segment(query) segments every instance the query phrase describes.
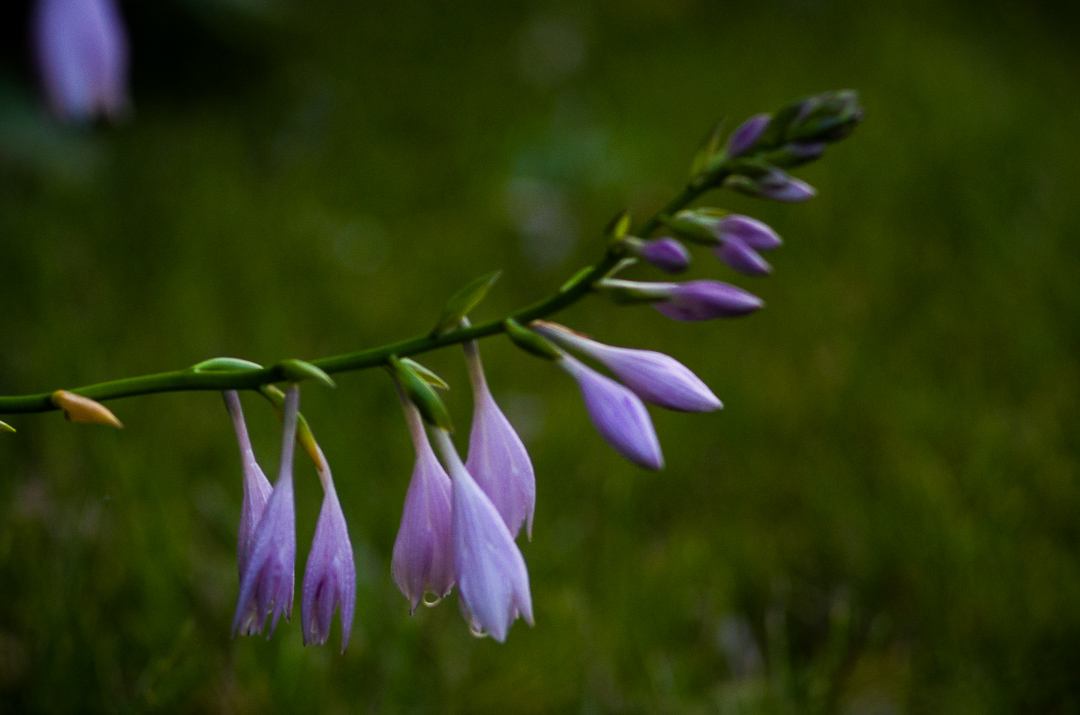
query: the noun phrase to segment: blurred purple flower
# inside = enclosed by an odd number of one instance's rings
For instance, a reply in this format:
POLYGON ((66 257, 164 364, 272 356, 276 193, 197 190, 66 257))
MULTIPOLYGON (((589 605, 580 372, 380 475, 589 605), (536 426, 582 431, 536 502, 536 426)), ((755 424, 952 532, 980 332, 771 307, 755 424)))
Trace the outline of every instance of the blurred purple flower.
POLYGON ((703 381, 682 364, 670 356, 654 351, 625 348, 608 345, 592 340, 565 327, 554 323, 541 322, 532 324, 538 331, 564 347, 572 349, 605 365, 621 381, 642 399, 669 409, 692 412, 705 412, 720 409, 723 405, 703 381))
POLYGON ((454 567, 463 609, 474 633, 489 634, 498 642, 504 641, 514 620, 519 616, 533 626, 533 617, 528 575, 523 557, 503 519, 492 502, 471 476, 458 455, 446 430, 436 429, 434 433, 436 445, 452 477, 452 536, 454 567))
POLYGON ((272 634, 281 616, 291 617, 293 601, 295 558, 296 550, 294 500, 292 472, 299 402, 299 388, 293 384, 288 390, 285 397, 283 440, 279 476, 254 532, 250 556, 241 578, 240 592, 233 621, 233 634, 251 635, 262 632, 268 618, 272 617, 270 628, 272 634))
POLYGON ((33 31, 37 59, 45 91, 51 108, 60 118, 79 121, 101 115, 115 119, 123 113, 127 104, 126 90, 128 49, 126 35, 121 17, 113 0, 38 0, 33 19, 33 31))
POLYGON ((695 321, 726 317, 736 317, 746 315, 760 309, 765 304, 759 298, 740 288, 723 282, 707 280, 699 280, 676 284, 667 284, 668 288, 664 292, 664 299, 653 306, 667 317, 682 321, 695 321))
POLYGON ((732 236, 723 241, 713 249, 715 254, 730 267, 744 274, 754 276, 762 276, 770 274, 772 269, 769 263, 756 251, 740 239, 732 236))
POLYGON ((240 400, 237 391, 231 390, 223 393, 227 409, 230 414, 239 445, 242 463, 243 477, 243 493, 240 523, 238 531, 238 544, 237 553, 239 572, 242 579, 252 551, 256 527, 272 492, 272 488, 264 473, 258 464, 254 454, 245 422, 240 400))
POLYGON ((395 582, 410 604, 410 613, 414 612, 426 593, 434 593, 437 600, 446 596, 454 586, 453 557, 451 534, 451 481, 432 449, 420 414, 412 403, 403 397, 402 403, 415 450, 416 460, 405 500, 401 522, 393 549, 392 571, 395 582))
MULTIPOLYGON (((302 588, 302 614, 303 638, 305 645, 325 643, 328 638, 335 606, 340 606, 342 634, 341 652, 345 651, 350 638, 356 598, 356 578, 354 558, 345 520, 336 491, 328 464, 320 473, 324 489, 324 496, 311 549, 308 556, 302 588)), ((324 457, 321 464, 327 464, 324 457)))
POLYGON ((656 267, 668 273, 681 273, 687 269, 691 258, 689 252, 682 243, 671 237, 666 237, 648 241, 637 240, 631 246, 631 250, 639 257, 656 267))
POLYGON ((749 118, 733 131, 728 141, 727 150, 727 155, 732 158, 737 157, 745 153, 755 145, 767 128, 771 119, 770 114, 758 114, 749 118))
POLYGON ((663 468, 663 459, 658 439, 645 406, 634 392, 610 378, 588 367, 570 355, 563 355, 557 363, 578 382, 587 410, 594 425, 600 433, 615 449, 632 462, 648 469, 657 470, 663 468))
POLYGON ((535 479, 533 467, 525 446, 495 401, 486 382, 477 344, 472 340, 464 345, 467 364, 474 400, 474 412, 466 468, 500 513, 512 535, 516 537, 524 523, 530 540, 535 506, 535 479))
POLYGON ((759 176, 753 177, 739 175, 731 177, 726 182, 727 186, 747 195, 789 203, 803 202, 813 197, 816 193, 813 187, 779 169, 774 168, 759 176))

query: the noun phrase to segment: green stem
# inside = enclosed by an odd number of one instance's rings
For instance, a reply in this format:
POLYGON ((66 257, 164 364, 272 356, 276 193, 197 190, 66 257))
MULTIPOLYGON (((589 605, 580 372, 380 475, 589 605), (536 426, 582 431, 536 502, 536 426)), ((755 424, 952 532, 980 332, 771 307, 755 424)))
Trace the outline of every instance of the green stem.
MULTIPOLYGON (((550 297, 518 310, 500 319, 456 329, 440 335, 424 335, 361 351, 309 361, 329 374, 366 369, 386 365, 391 356, 405 357, 417 355, 445 347, 503 333, 505 319, 511 318, 522 324, 547 317, 572 305, 589 293, 596 282, 602 279, 619 263, 621 256, 609 249, 602 259, 550 297)), ((230 389, 256 389, 266 384, 283 381, 285 377, 280 367, 273 366, 268 368, 225 372, 197 372, 187 369, 126 378, 75 388, 68 391, 99 401, 156 393, 190 391, 218 391, 230 389)), ((718 175, 708 182, 699 181, 689 184, 663 208, 648 219, 633 234, 645 239, 660 227, 663 217, 682 209, 712 186, 718 186, 723 177, 718 175)), ((35 394, 0 397, 0 414, 48 412, 58 409, 51 400, 51 391, 35 394)))

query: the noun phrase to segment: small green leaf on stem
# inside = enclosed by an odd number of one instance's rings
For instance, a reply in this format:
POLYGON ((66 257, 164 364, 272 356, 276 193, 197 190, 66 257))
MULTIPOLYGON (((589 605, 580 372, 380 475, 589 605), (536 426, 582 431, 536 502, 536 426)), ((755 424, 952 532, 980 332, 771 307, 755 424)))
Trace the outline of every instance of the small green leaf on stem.
POLYGON ((277 364, 288 381, 298 382, 311 379, 329 388, 336 388, 336 384, 330 376, 320 368, 311 363, 297 359, 288 359, 277 364))
POLYGON ((714 158, 719 154, 722 146, 724 124, 722 120, 716 122, 711 131, 695 155, 692 161, 690 174, 691 178, 697 177, 710 169, 714 158))
POLYGON ((627 210, 623 210, 612 219, 605 228, 604 234, 611 240, 618 241, 627 235, 632 223, 632 218, 630 214, 627 210))
POLYGON ((449 384, 433 371, 420 363, 410 358, 402 358, 401 362, 415 371, 429 384, 438 389, 446 391, 450 389, 449 384))
POLYGON ((261 370, 262 366, 257 363, 237 358, 227 357, 216 357, 198 363, 190 368, 191 372, 200 373, 225 372, 240 372, 254 370, 261 370))
POLYGON ((16 433, 16 429, 8 424, 0 420, 0 432, 16 433))
POLYGON ((553 343, 537 333, 528 329, 513 319, 507 319, 504 324, 507 335, 517 346, 533 355, 550 360, 559 360, 563 354, 553 343))
POLYGON ((501 275, 501 270, 496 270, 475 279, 457 291, 447 302, 440 317, 432 331, 432 335, 436 336, 444 334, 457 327, 466 316, 484 299, 491 288, 501 275))
POLYGON ((75 393, 64 390, 57 390, 51 394, 51 400, 53 404, 64 412, 65 416, 69 421, 77 423, 98 424, 110 426, 120 430, 124 426, 111 411, 99 402, 75 393))
POLYGON ((395 356, 391 356, 390 362, 394 375, 404 392, 429 424, 449 431, 453 430, 451 419, 444 403, 429 383, 414 369, 395 356))

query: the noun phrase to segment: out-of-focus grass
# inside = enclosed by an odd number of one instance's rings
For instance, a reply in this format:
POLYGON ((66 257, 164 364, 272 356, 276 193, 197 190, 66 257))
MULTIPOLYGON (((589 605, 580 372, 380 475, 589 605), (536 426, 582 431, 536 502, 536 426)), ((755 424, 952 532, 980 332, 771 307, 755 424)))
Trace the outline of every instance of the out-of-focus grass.
MULTIPOLYGON (((0 692, 6 710, 510 712, 1073 712, 1080 708, 1074 650, 1080 636, 1080 488, 1077 470, 1079 324, 1077 201, 1080 111, 1068 19, 1030 6, 916 4, 900 10, 854 2, 747 5, 653 2, 541 5, 316 3, 173 3, 128 8, 134 43, 136 116, 124 126, 83 131, 44 125, 17 61, 0 77, 0 393, 59 388, 231 354, 265 361, 346 351, 423 330, 456 286, 498 266, 507 274, 477 315, 491 317, 551 290, 600 249, 599 227, 623 205, 644 215, 678 187, 695 142, 718 114, 735 119, 816 90, 851 86, 863 92, 868 121, 853 138, 801 173, 821 191, 808 206, 778 206, 718 195, 714 202, 768 219, 787 238, 769 281, 739 281, 764 295, 769 309, 747 321, 688 326, 598 300, 574 308, 565 319, 607 341, 663 349, 681 358, 713 386, 728 408, 715 416, 656 415, 669 469, 653 476, 626 465, 593 434, 569 380, 499 341, 484 344, 491 384, 530 445, 539 479, 535 541, 526 545, 538 626, 516 626, 506 646, 470 638, 453 602, 410 617, 389 576, 389 558, 412 457, 390 387, 378 372, 341 377, 336 393, 306 389, 303 403, 336 472, 359 563, 358 621, 349 653, 303 648, 295 624, 266 640, 230 640, 239 477, 235 448, 217 395, 158 396, 115 403, 124 433, 67 425, 55 415, 17 417, 18 437, 0 437, 0 692)), ((320 493, 308 467, 299 473, 298 520, 301 552, 310 540, 320 493)), ((450 405, 463 426, 470 410, 458 357, 452 350, 429 361, 454 382, 450 405)), ((249 415, 268 470, 276 463, 276 421, 251 401, 249 415)), ((694 275, 726 275, 703 253, 694 275)))

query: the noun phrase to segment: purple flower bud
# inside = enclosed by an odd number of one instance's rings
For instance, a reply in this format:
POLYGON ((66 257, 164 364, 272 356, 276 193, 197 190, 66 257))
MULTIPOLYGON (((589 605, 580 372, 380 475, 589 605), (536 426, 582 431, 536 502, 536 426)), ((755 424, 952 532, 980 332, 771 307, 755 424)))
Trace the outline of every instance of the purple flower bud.
POLYGON ((98 114, 116 118, 126 107, 127 42, 122 21, 113 0, 39 0, 33 19, 33 28, 37 59, 48 100, 54 112, 63 119, 86 120, 98 114))
POLYGON ((758 114, 749 118, 733 131, 728 141, 727 152, 728 156, 732 158, 737 157, 745 153, 755 145, 767 128, 771 118, 769 114, 758 114))
POLYGON ((746 177, 733 177, 732 187, 750 195, 788 203, 794 203, 806 201, 813 197, 816 193, 812 186, 778 169, 775 169, 753 180, 746 177))
POLYGON ((663 468, 663 459, 659 443, 649 415, 644 405, 634 392, 608 377, 588 367, 570 355, 564 355, 558 364, 578 382, 587 410, 594 425, 600 433, 615 449, 632 462, 648 469, 657 470, 663 468))
POLYGON ((235 430, 240 450, 243 473, 243 493, 240 523, 238 531, 238 544, 237 553, 239 573, 242 578, 251 555, 256 527, 272 492, 272 488, 256 460, 245 422, 240 400, 236 390, 224 391, 225 402, 235 430))
POLYGON ((445 430, 435 429, 434 434, 437 447, 452 476, 452 536, 454 567, 464 612, 474 633, 491 635, 496 641, 504 642, 514 620, 519 616, 532 626, 533 617, 528 575, 523 557, 503 519, 492 502, 468 472, 445 430))
POLYGON ((308 556, 302 588, 302 626, 304 643, 322 645, 328 640, 334 608, 340 606, 342 633, 341 653, 345 651, 350 637, 356 599, 356 577, 353 553, 344 516, 335 489, 330 469, 327 465, 320 473, 324 487, 324 496, 311 549, 308 556))
POLYGON ((703 280, 674 284, 669 284, 666 300, 655 304, 656 309, 669 318, 684 321, 694 321, 725 317, 737 317, 751 313, 763 307, 763 301, 745 290, 723 282, 703 280))
POLYGON ((775 231, 765 223, 744 215, 730 214, 718 220, 715 229, 716 237, 723 241, 733 237, 738 239, 751 248, 766 251, 778 248, 783 243, 775 231))
POLYGON ((524 522, 530 540, 535 506, 535 477, 530 458, 521 440, 495 401, 486 382, 476 342, 468 342, 464 347, 474 399, 474 412, 466 468, 500 513, 512 535, 516 537, 524 522))
POLYGON ((426 603, 433 605, 450 592, 454 584, 452 543, 451 538, 451 481, 432 449, 419 412, 406 398, 402 402, 416 454, 416 460, 406 497, 400 526, 393 549, 392 571, 395 582, 410 604, 410 613, 414 612, 427 593, 434 594, 434 598, 426 603))
POLYGON ((717 256, 732 268, 747 275, 756 276, 768 275, 772 270, 770 265, 756 251, 741 240, 735 237, 729 237, 713 250, 717 256))
POLYGON ((632 249, 635 254, 652 265, 668 273, 681 273, 687 269, 691 259, 689 251, 676 239, 669 237, 648 241, 638 241, 636 245, 632 245, 632 249))
POLYGON ((288 389, 285 397, 283 440, 280 469, 277 481, 254 532, 250 556, 241 578, 240 591, 233 623, 233 634, 251 635, 262 632, 268 618, 272 617, 270 628, 272 634, 281 616, 291 617, 293 598, 296 542, 292 471, 299 402, 299 389, 294 385, 288 389))
POLYGON ((628 387, 642 399, 669 409, 692 412, 704 412, 722 408, 721 402, 695 374, 675 359, 659 352, 618 347, 602 344, 554 323, 541 323, 536 325, 536 329, 565 347, 572 349, 605 365, 628 387))

